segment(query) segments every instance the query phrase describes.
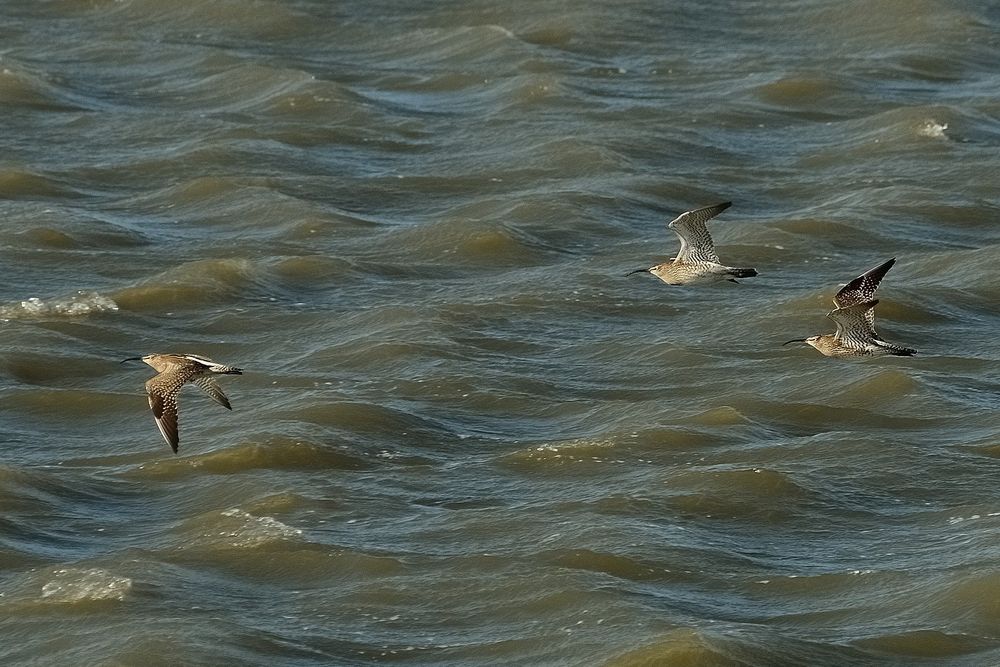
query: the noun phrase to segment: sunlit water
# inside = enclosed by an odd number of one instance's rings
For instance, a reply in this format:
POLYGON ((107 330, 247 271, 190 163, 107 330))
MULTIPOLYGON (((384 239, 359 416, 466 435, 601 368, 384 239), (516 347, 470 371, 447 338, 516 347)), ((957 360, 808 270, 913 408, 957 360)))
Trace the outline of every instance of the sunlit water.
POLYGON ((1000 343, 1000 232, 996 176, 1000 171, 1000 12, 972 2, 426 2, 13 0, 0 7, 0 444, 0 663, 7 665, 255 665, 400 664, 817 665, 1000 664, 1000 343), (920 350, 919 356, 842 363, 783 341, 834 330, 826 314, 839 284, 894 255, 899 260, 879 289, 878 323, 885 339, 920 350), (191 387, 181 395, 181 453, 174 457, 157 432, 141 389, 152 369, 121 358, 164 351, 192 352, 246 368, 245 376, 221 378, 235 409, 227 413, 191 387), (741 283, 678 289, 627 271, 669 258, 678 245, 664 223, 683 210, 728 199, 735 205, 710 224, 723 260, 761 272, 741 283))

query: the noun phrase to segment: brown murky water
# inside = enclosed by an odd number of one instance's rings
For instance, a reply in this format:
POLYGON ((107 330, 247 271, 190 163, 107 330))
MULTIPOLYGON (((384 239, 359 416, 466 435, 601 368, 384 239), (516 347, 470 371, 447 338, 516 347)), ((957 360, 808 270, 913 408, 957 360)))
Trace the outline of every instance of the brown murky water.
POLYGON ((0 402, 0 663, 7 665, 472 665, 847 665, 1000 663, 1000 343, 1000 232, 996 174, 1000 173, 1000 12, 969 2, 423 2, 14 0, 0 5, 0 402), (920 356, 841 363, 781 342, 834 329, 825 316, 838 285, 893 255, 899 260, 880 288, 879 326, 886 339, 921 350, 920 356), (165 351, 193 352, 247 368, 245 376, 222 378, 234 411, 229 414, 190 388, 182 394, 181 453, 175 457, 158 436, 141 389, 151 370, 120 358, 165 351), (684 209, 725 200, 735 204, 711 225, 722 259, 761 271, 742 283, 678 289, 626 271, 662 260, 678 246, 663 224, 684 209))

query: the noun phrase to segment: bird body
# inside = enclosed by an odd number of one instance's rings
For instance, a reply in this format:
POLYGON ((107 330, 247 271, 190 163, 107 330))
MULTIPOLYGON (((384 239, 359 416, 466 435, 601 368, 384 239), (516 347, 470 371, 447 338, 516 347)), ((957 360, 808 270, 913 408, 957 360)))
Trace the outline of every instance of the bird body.
POLYGON ((913 356, 914 350, 883 341, 868 322, 868 318, 873 316, 873 311, 879 300, 872 300, 833 310, 828 315, 837 325, 837 333, 813 336, 803 340, 826 356, 835 357, 892 356, 913 356))
POLYGON ((189 382, 194 383, 218 403, 228 409, 232 409, 229 400, 211 374, 242 374, 242 369, 218 363, 202 356, 191 354, 150 354, 145 356, 123 360, 140 360, 157 370, 158 374, 145 383, 148 401, 160 433, 176 454, 178 449, 179 438, 177 420, 178 416, 178 395, 183 385, 189 382))
POLYGON ((895 257, 855 278, 838 291, 833 300, 836 307, 826 315, 837 324, 837 333, 812 336, 807 338, 790 340, 783 344, 805 342, 826 356, 843 358, 893 355, 898 356, 911 356, 917 352, 912 349, 886 342, 877 333, 874 324, 874 308, 880 302, 873 297, 882 279, 895 262, 895 257))
POLYGON ((725 280, 736 282, 735 278, 752 277, 758 275, 754 268, 740 268, 723 265, 716 253, 713 240, 704 224, 731 206, 731 201, 715 205, 685 212, 669 223, 668 227, 676 233, 682 243, 676 257, 649 268, 637 269, 626 274, 630 275, 647 271, 669 285, 685 285, 716 282, 725 280))

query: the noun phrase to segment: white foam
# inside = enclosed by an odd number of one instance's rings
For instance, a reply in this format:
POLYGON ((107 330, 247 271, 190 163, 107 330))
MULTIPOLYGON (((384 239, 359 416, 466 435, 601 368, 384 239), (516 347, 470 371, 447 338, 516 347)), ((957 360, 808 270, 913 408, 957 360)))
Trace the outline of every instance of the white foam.
POLYGON ((52 579, 42 586, 42 597, 52 602, 69 603, 87 600, 112 600, 123 601, 132 587, 132 580, 127 577, 118 576, 99 568, 84 569, 76 568, 54 570, 52 579))
POLYGON ((922 124, 918 130, 919 135, 931 138, 946 138, 945 130, 949 129, 947 123, 942 124, 930 119, 922 124))
POLYGON ((67 297, 43 300, 36 297, 32 297, 15 304, 0 306, 0 319, 25 319, 55 316, 67 316, 71 317, 82 316, 98 312, 115 311, 119 309, 115 301, 108 297, 92 291, 81 291, 67 297))
POLYGON ((270 516, 255 516, 241 509, 233 508, 222 512, 222 516, 237 519, 239 523, 234 526, 227 526, 216 535, 225 539, 230 545, 240 547, 252 547, 278 540, 294 538, 302 534, 302 530, 291 527, 270 516))

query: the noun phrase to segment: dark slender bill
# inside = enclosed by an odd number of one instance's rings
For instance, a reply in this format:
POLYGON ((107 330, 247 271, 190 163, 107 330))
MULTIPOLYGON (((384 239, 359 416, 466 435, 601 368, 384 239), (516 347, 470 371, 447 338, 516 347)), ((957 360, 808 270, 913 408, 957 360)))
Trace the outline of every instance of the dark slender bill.
POLYGON ((636 273, 647 272, 650 270, 647 268, 641 268, 629 272, 625 274, 625 278, 636 273))

